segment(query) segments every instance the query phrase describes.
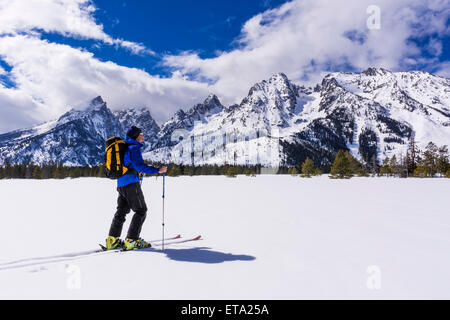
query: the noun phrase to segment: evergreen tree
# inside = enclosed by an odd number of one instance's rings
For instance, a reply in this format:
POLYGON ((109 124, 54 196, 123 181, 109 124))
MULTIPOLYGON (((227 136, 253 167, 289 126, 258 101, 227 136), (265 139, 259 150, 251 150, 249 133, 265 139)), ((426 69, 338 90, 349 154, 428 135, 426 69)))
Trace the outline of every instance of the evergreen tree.
POLYGON ((181 173, 182 173, 179 165, 175 164, 172 164, 168 166, 168 168, 167 175, 175 177, 181 175, 181 173))
POLYGON ((379 166, 376 153, 372 156, 370 166, 370 173, 374 176, 378 173, 379 167, 379 166))
POLYGON ((236 168, 232 166, 228 166, 227 171, 225 173, 226 176, 229 177, 236 177, 237 173, 237 172, 236 168))
POLYGON ((88 165, 85 165, 87 166, 71 168, 75 170, 75 173, 71 173, 73 177, 90 177, 95 176, 95 172, 94 168, 88 165))
POLYGON ((12 177, 12 167, 9 161, 7 161, 5 165, 4 172, 4 177, 7 179, 11 179, 12 177))
POLYGON ((25 177, 22 177, 22 169, 21 165, 17 164, 14 164, 12 167, 12 178, 15 179, 20 179, 25 177))
POLYGON ((436 165, 437 172, 442 176, 445 176, 447 172, 450 168, 449 159, 448 149, 447 145, 443 145, 445 146, 440 147, 438 153, 438 157, 436 165))
POLYGON ((32 174, 34 170, 35 166, 35 165, 28 163, 23 165, 25 166, 25 179, 30 179, 34 178, 32 174))
POLYGON ((86 170, 86 168, 80 167, 73 167, 71 168, 70 169, 69 174, 68 174, 70 178, 78 178, 82 176, 86 176, 88 175, 84 175, 83 172, 86 174, 89 174, 89 170, 86 170))
POLYGON ((401 153, 400 155, 400 159, 398 164, 397 173, 398 176, 404 178, 408 177, 407 162, 406 157, 404 157, 401 153))
POLYGON ((380 176, 386 175, 384 176, 390 176, 392 172, 390 167, 389 165, 390 161, 389 157, 387 157, 384 159, 379 171, 380 176))
POLYGON ((64 177, 64 171, 62 163, 59 163, 55 166, 54 166, 52 174, 52 178, 57 179, 63 179, 64 177))
POLYGON ((296 167, 293 167, 288 170, 290 170, 289 174, 293 175, 291 176, 295 176, 299 175, 300 172, 299 171, 296 167))
POLYGON ((185 175, 192 176, 194 175, 195 171, 194 172, 194 167, 190 166, 184 166, 183 174, 185 175))
POLYGON ((415 169, 413 174, 417 177, 421 177, 422 178, 427 176, 427 171, 424 166, 423 166, 420 164, 418 164, 415 169))
POLYGON ((302 176, 305 177, 311 177, 311 175, 314 175, 316 169, 313 161, 308 157, 307 157, 305 161, 303 163, 301 168, 302 176))
POLYGON ((389 162, 389 171, 390 175, 395 175, 399 176, 400 174, 400 166, 398 162, 397 161, 396 155, 393 155, 389 162))
POLYGON ((220 170, 218 165, 216 164, 214 165, 213 166, 211 171, 211 175, 220 175, 220 170))
POLYGON ((415 139, 411 139, 407 150, 407 161, 408 173, 414 174, 413 173, 416 168, 419 161, 420 155, 420 151, 417 146, 417 141, 416 143, 415 139))
POLYGON ((33 179, 41 179, 41 167, 37 165, 33 166, 33 169, 31 177, 33 179))
POLYGON ((204 165, 200 167, 200 171, 199 174, 203 176, 211 174, 210 173, 210 166, 208 165, 204 165))
POLYGON ((256 175, 256 168, 253 166, 246 166, 243 172, 243 174, 247 175, 248 176, 255 177, 256 175))
POLYGON ((40 179, 49 179, 50 177, 50 172, 48 164, 43 164, 40 171, 40 179))
POLYGON ((106 165, 102 164, 98 166, 97 166, 94 171, 95 172, 94 175, 96 177, 102 178, 106 177, 105 170, 105 166, 106 165))
POLYGON ((331 170, 331 174, 330 178, 350 178, 357 173, 358 167, 356 159, 355 160, 348 151, 339 150, 332 165, 331 170))
POLYGON ((201 166, 194 166, 194 170, 192 171, 194 171, 193 175, 198 176, 198 175, 202 175, 202 173, 203 167, 201 166))
POLYGON ((285 166, 280 166, 278 169, 277 174, 289 174, 289 169, 291 169, 285 166))
POLYGON ((423 156, 422 165, 426 172, 426 175, 432 177, 436 174, 437 170, 438 148, 433 142, 429 142, 426 147, 424 153, 423 151, 423 156))

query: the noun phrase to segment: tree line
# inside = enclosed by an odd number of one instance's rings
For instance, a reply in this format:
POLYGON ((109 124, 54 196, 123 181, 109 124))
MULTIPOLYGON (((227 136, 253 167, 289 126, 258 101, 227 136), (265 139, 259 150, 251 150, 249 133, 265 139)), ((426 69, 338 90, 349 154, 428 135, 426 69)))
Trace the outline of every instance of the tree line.
POLYGON ((347 151, 340 150, 336 156, 335 160, 331 168, 331 178, 349 178, 356 175, 361 176, 382 176, 411 177, 445 177, 450 178, 450 174, 449 153, 447 145, 439 147, 434 142, 429 142, 423 151, 419 149, 415 140, 412 140, 409 144, 406 153, 392 156, 393 157, 386 157, 380 165, 376 160, 370 163, 364 162, 359 162, 347 151))
MULTIPOLYGON (((65 166, 60 163, 56 164, 54 163, 39 165, 30 163, 26 164, 14 164, 6 163, 4 167, 0 167, 0 179, 57 179, 87 177, 97 177, 106 178, 104 165, 92 166, 65 166)), ((188 166, 186 165, 168 164, 167 176, 181 176, 185 175, 189 176, 206 175, 223 175, 231 177, 243 174, 248 175, 255 175, 261 173, 261 165, 245 166, 222 165, 188 166)), ((163 164, 155 163, 147 163, 159 167, 163 164)))
MULTIPOLYGON (((432 142, 428 143, 424 150, 418 149, 416 141, 412 140, 409 144, 406 153, 398 156, 386 157, 380 165, 375 159, 369 162, 359 161, 352 156, 348 150, 339 150, 331 167, 317 167, 309 157, 299 167, 282 167, 277 168, 276 174, 289 174, 294 176, 309 177, 325 173, 330 174, 330 178, 350 178, 354 176, 385 176, 408 177, 450 177, 449 151, 446 145, 439 147, 432 142)), ((92 166, 64 166, 60 163, 50 163, 39 165, 29 163, 25 164, 14 164, 6 163, 0 170, 0 179, 57 179, 87 177, 106 177, 104 165, 92 166)), ((224 175, 230 177, 241 175, 255 176, 262 173, 262 165, 212 165, 196 166, 169 164, 167 175, 172 176, 224 175)), ((157 163, 147 163, 158 167, 163 164, 157 163)))

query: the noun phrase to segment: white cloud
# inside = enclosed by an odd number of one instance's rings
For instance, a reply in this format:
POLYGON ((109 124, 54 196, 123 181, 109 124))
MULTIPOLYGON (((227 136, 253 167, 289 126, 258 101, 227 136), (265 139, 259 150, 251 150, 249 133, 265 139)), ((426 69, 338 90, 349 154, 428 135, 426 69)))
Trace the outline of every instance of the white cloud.
MULTIPOLYGON (((393 70, 401 70, 407 66, 412 67, 435 63, 435 57, 422 58, 422 49, 413 42, 409 41, 410 37, 448 34, 446 22, 450 15, 450 9, 447 1, 399 0, 395 1, 381 0, 376 2, 381 11, 380 30, 368 30, 367 25, 368 15, 366 11, 372 0, 344 1, 309 0, 296 0, 287 3, 278 8, 266 11, 253 17, 245 23, 235 49, 212 58, 202 59, 196 52, 185 52, 179 55, 168 55, 164 57, 164 64, 189 76, 193 79, 209 79, 215 82, 214 89, 227 103, 238 102, 246 93, 251 85, 277 72, 285 72, 291 79, 301 82, 308 80, 313 84, 323 76, 325 70, 337 71, 350 68, 363 69, 371 66, 382 67, 393 70), (417 65, 410 65, 417 60, 417 65)), ((427 49, 433 54, 440 54, 441 42, 435 37, 430 43, 427 49)))
POLYGON ((442 77, 449 78, 450 78, 450 61, 446 61, 448 62, 444 62, 437 65, 435 71, 434 69, 434 73, 442 77))
POLYGON ((439 0, 420 1, 416 0, 376 0, 381 12, 381 30, 368 30, 366 22, 369 17, 365 9, 374 2, 367 0, 350 1, 294 0, 276 9, 268 10, 249 19, 242 27, 241 34, 234 42, 236 48, 227 52, 221 52, 214 58, 203 59, 194 51, 164 56, 163 63, 174 71, 170 79, 153 76, 142 70, 124 67, 112 62, 102 62, 87 50, 48 42, 40 38, 40 32, 53 32, 76 38, 97 40, 101 43, 125 48, 135 54, 156 54, 141 44, 111 37, 93 17, 95 7, 91 0, 0 0, 0 56, 12 69, 7 71, 0 67, 0 75, 6 75, 16 86, 7 89, 0 82, 0 133, 9 130, 56 118, 70 108, 98 95, 103 97, 113 109, 136 106, 149 106, 157 121, 162 122, 172 115, 176 109, 189 107, 202 100, 212 91, 226 104, 238 102, 248 93, 250 86, 278 72, 284 72, 294 81, 316 83, 328 70, 337 71, 351 68, 364 69, 370 66, 383 67, 394 70, 427 66, 440 75, 450 76, 448 63, 438 63, 437 57, 442 51, 441 35, 450 34, 446 22, 450 15, 447 1, 439 0), (432 37, 422 49, 409 40, 411 36, 432 37), (428 52, 427 56, 422 55, 424 50, 428 52))
POLYGON ((15 85, 10 89, 0 82, 0 132, 4 132, 56 118, 71 107, 79 105, 91 98, 102 95, 112 109, 134 106, 149 106, 157 122, 165 120, 181 107, 188 107, 209 95, 208 85, 176 76, 169 78, 154 77, 139 69, 123 67, 112 62, 103 62, 97 59, 87 50, 49 42, 40 38, 42 32, 55 33, 79 39, 93 39, 105 44, 125 48, 134 54, 143 55, 156 55, 153 51, 138 43, 111 37, 103 31, 103 26, 95 21, 93 14, 96 9, 91 0, 0 0, 0 59, 4 61, 12 68, 9 72, 0 67, 0 75, 5 76, 15 85))
POLYGON ((181 107, 189 107, 206 97, 210 92, 207 84, 186 80, 178 76, 167 78, 154 77, 142 70, 124 67, 111 62, 103 62, 95 58, 92 53, 67 46, 53 43, 25 35, 0 37, 0 54, 5 62, 13 67, 9 74, 15 84, 15 89, 7 89, 0 86, 0 99, 9 108, 1 107, 0 112, 0 127, 5 131, 12 128, 4 119, 15 114, 20 119, 26 114, 24 125, 30 122, 29 118, 39 122, 56 118, 71 107, 79 105, 88 99, 101 95, 112 109, 120 109, 125 107, 142 106, 150 107, 153 115, 157 121, 165 120, 181 107))
POLYGON ((114 40, 114 43, 125 48, 129 50, 134 54, 139 55, 143 55, 147 54, 152 55, 156 55, 156 54, 153 50, 147 49, 144 45, 137 43, 128 41, 120 39, 119 39, 114 40))
POLYGON ((141 44, 128 41, 121 39, 114 39, 103 31, 103 26, 95 21, 93 14, 96 8, 91 0, 0 0, 0 34, 16 35, 24 33, 39 36, 41 31, 49 33, 53 32, 76 38, 85 39, 92 39, 101 41, 106 44, 119 46, 127 49, 136 54, 144 54, 148 53, 152 54, 154 53, 141 44))

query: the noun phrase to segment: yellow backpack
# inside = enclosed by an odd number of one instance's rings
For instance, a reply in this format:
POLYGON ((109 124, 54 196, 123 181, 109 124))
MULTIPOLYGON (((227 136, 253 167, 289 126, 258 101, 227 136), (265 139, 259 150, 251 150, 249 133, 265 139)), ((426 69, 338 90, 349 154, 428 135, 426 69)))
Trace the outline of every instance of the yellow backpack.
POLYGON ((134 173, 137 171, 124 165, 124 155, 127 150, 129 145, 125 141, 119 137, 114 136, 106 140, 105 145, 105 173, 107 178, 113 179, 117 179, 121 177, 126 174, 134 173))

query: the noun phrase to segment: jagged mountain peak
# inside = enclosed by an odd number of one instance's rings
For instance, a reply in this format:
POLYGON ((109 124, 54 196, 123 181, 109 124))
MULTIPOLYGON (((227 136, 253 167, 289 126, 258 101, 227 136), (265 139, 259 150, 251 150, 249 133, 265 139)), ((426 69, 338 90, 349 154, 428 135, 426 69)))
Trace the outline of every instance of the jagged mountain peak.
POLYGON ((291 83, 287 77, 284 73, 279 73, 272 75, 269 79, 265 79, 260 82, 256 83, 249 91, 248 96, 251 96, 254 92, 261 91, 265 91, 273 89, 279 90, 288 89, 291 87, 291 83))
POLYGON ((87 105, 83 108, 81 105, 81 109, 72 108, 58 119, 58 123, 61 124, 69 122, 80 118, 91 117, 95 116, 96 114, 100 114, 107 117, 112 116, 112 112, 107 106, 106 102, 100 97, 102 96, 97 96, 97 97, 89 101, 87 105))
POLYGON ((382 68, 369 67, 369 68, 361 72, 361 74, 363 74, 367 76, 372 76, 383 75, 392 74, 392 72, 386 69, 382 68))
POLYGON ((32 128, 5 135, 0 137, 0 164, 5 162, 18 163, 30 162, 40 164, 52 161, 56 163, 60 162, 66 165, 97 165, 103 161, 104 140, 112 136, 124 136, 131 124, 141 127, 146 135, 146 148, 150 148, 159 130, 158 126, 151 116, 150 111, 146 108, 135 109, 130 108, 113 113, 99 95, 85 104, 85 108, 78 110, 73 108, 58 119, 32 128))
POLYGON ((194 121, 200 121, 206 117, 210 116, 217 113, 221 112, 224 108, 219 99, 215 94, 211 94, 202 102, 204 103, 199 103, 192 107, 186 111, 180 109, 176 111, 174 115, 168 122, 172 123, 177 122, 184 122, 188 121, 190 124, 194 121))
POLYGON ((97 97, 91 100, 88 106, 87 110, 91 110, 101 108, 105 106, 106 106, 106 102, 103 100, 101 96, 97 96, 97 97))
POLYGON ((341 87, 335 76, 335 74, 329 74, 322 80, 321 87, 320 89, 328 91, 330 88, 341 87))
POLYGON ((325 76, 321 84, 313 88, 308 88, 293 83, 281 72, 253 85, 246 96, 239 105, 234 105, 213 116, 197 126, 186 119, 191 119, 189 111, 178 113, 184 121, 167 121, 166 138, 153 150, 148 154, 148 158, 164 162, 172 160, 192 164, 205 164, 229 162, 238 164, 255 163, 274 165, 280 163, 291 165, 300 165, 308 155, 318 165, 330 165, 339 149, 348 149, 356 157, 367 161, 375 156, 380 162, 387 156, 403 151, 412 136, 418 137, 425 143, 431 139, 439 144, 446 139, 431 132, 439 132, 448 140, 449 135, 445 128, 449 122, 448 109, 450 88, 445 80, 425 73, 406 72, 402 73, 394 72, 381 68, 370 68, 359 73, 339 72, 331 73, 325 76), (255 150, 262 146, 255 154, 246 155, 239 147, 245 148, 245 143, 228 144, 225 148, 222 136, 230 132, 238 132, 255 150), (264 155, 264 150, 277 148, 277 143, 265 136, 264 131, 272 137, 274 128, 279 132, 281 146, 279 156, 264 155), (180 142, 172 142, 168 137, 175 127, 185 129, 189 132, 189 137, 180 142), (191 146, 196 144, 204 145, 198 149, 202 152, 192 157, 189 151, 191 146), (235 157, 222 159, 216 156, 218 151, 235 157), (212 145, 216 142, 219 147, 217 152, 210 152, 212 145), (171 153, 175 147, 175 158, 171 153), (221 136, 218 140, 215 135, 221 136))
POLYGON ((219 99, 216 95, 211 93, 204 101, 203 104, 208 109, 218 108, 222 109, 223 107, 223 106, 219 99))
POLYGON ((121 117, 126 116, 133 116, 146 114, 145 115, 151 114, 149 108, 145 107, 135 107, 137 108, 132 107, 128 107, 123 109, 115 111, 114 113, 119 116, 121 117))
POLYGON ((445 126, 449 126, 450 104, 450 79, 439 77, 424 71, 415 71, 393 72, 380 68, 370 68, 362 73, 334 73, 327 76, 323 81, 329 81, 334 78, 337 84, 347 91, 358 96, 374 101, 390 109, 390 112, 397 112, 404 113, 404 111, 427 117, 431 121, 442 124, 445 126))
POLYGON ((113 135, 124 135, 131 125, 142 127, 146 137, 146 159, 166 163, 174 162, 194 165, 233 163, 237 164, 288 165, 300 165, 308 156, 319 165, 330 165, 338 149, 349 149, 354 156, 367 161, 375 156, 380 162, 386 157, 403 151, 412 137, 424 145, 431 140, 439 145, 448 144, 450 123, 450 80, 419 71, 394 72, 381 68, 369 68, 359 73, 343 72, 330 73, 313 89, 292 83, 284 73, 277 73, 254 85, 240 104, 224 107, 216 95, 211 94, 203 101, 186 110, 178 110, 174 116, 159 127, 153 119, 148 108, 128 108, 112 113, 100 95, 86 103, 84 108, 71 109, 58 120, 33 128, 0 135, 0 160, 42 163, 46 161, 61 161, 67 164, 94 165, 101 162, 103 138, 113 135), (230 131, 239 134, 231 143, 227 141, 230 131), (182 140, 173 138, 174 134, 188 134, 182 140), (194 154, 190 148, 194 147, 202 152, 194 154), (253 150, 251 154, 246 154, 247 150, 253 150))
POLYGON ((286 84, 290 83, 289 82, 289 80, 287 76, 282 71, 271 76, 267 81, 267 82, 272 83, 276 83, 280 82, 286 84))
POLYGON ((297 104, 297 98, 299 95, 300 88, 292 83, 291 82, 284 73, 277 73, 269 78, 268 80, 264 80, 254 85, 250 90, 247 97, 244 98, 238 108, 234 109, 236 113, 241 109, 250 109, 254 112, 267 112, 271 113, 270 118, 275 119, 274 122, 284 126, 286 125, 285 116, 276 114, 280 112, 289 114, 294 112, 297 104))

